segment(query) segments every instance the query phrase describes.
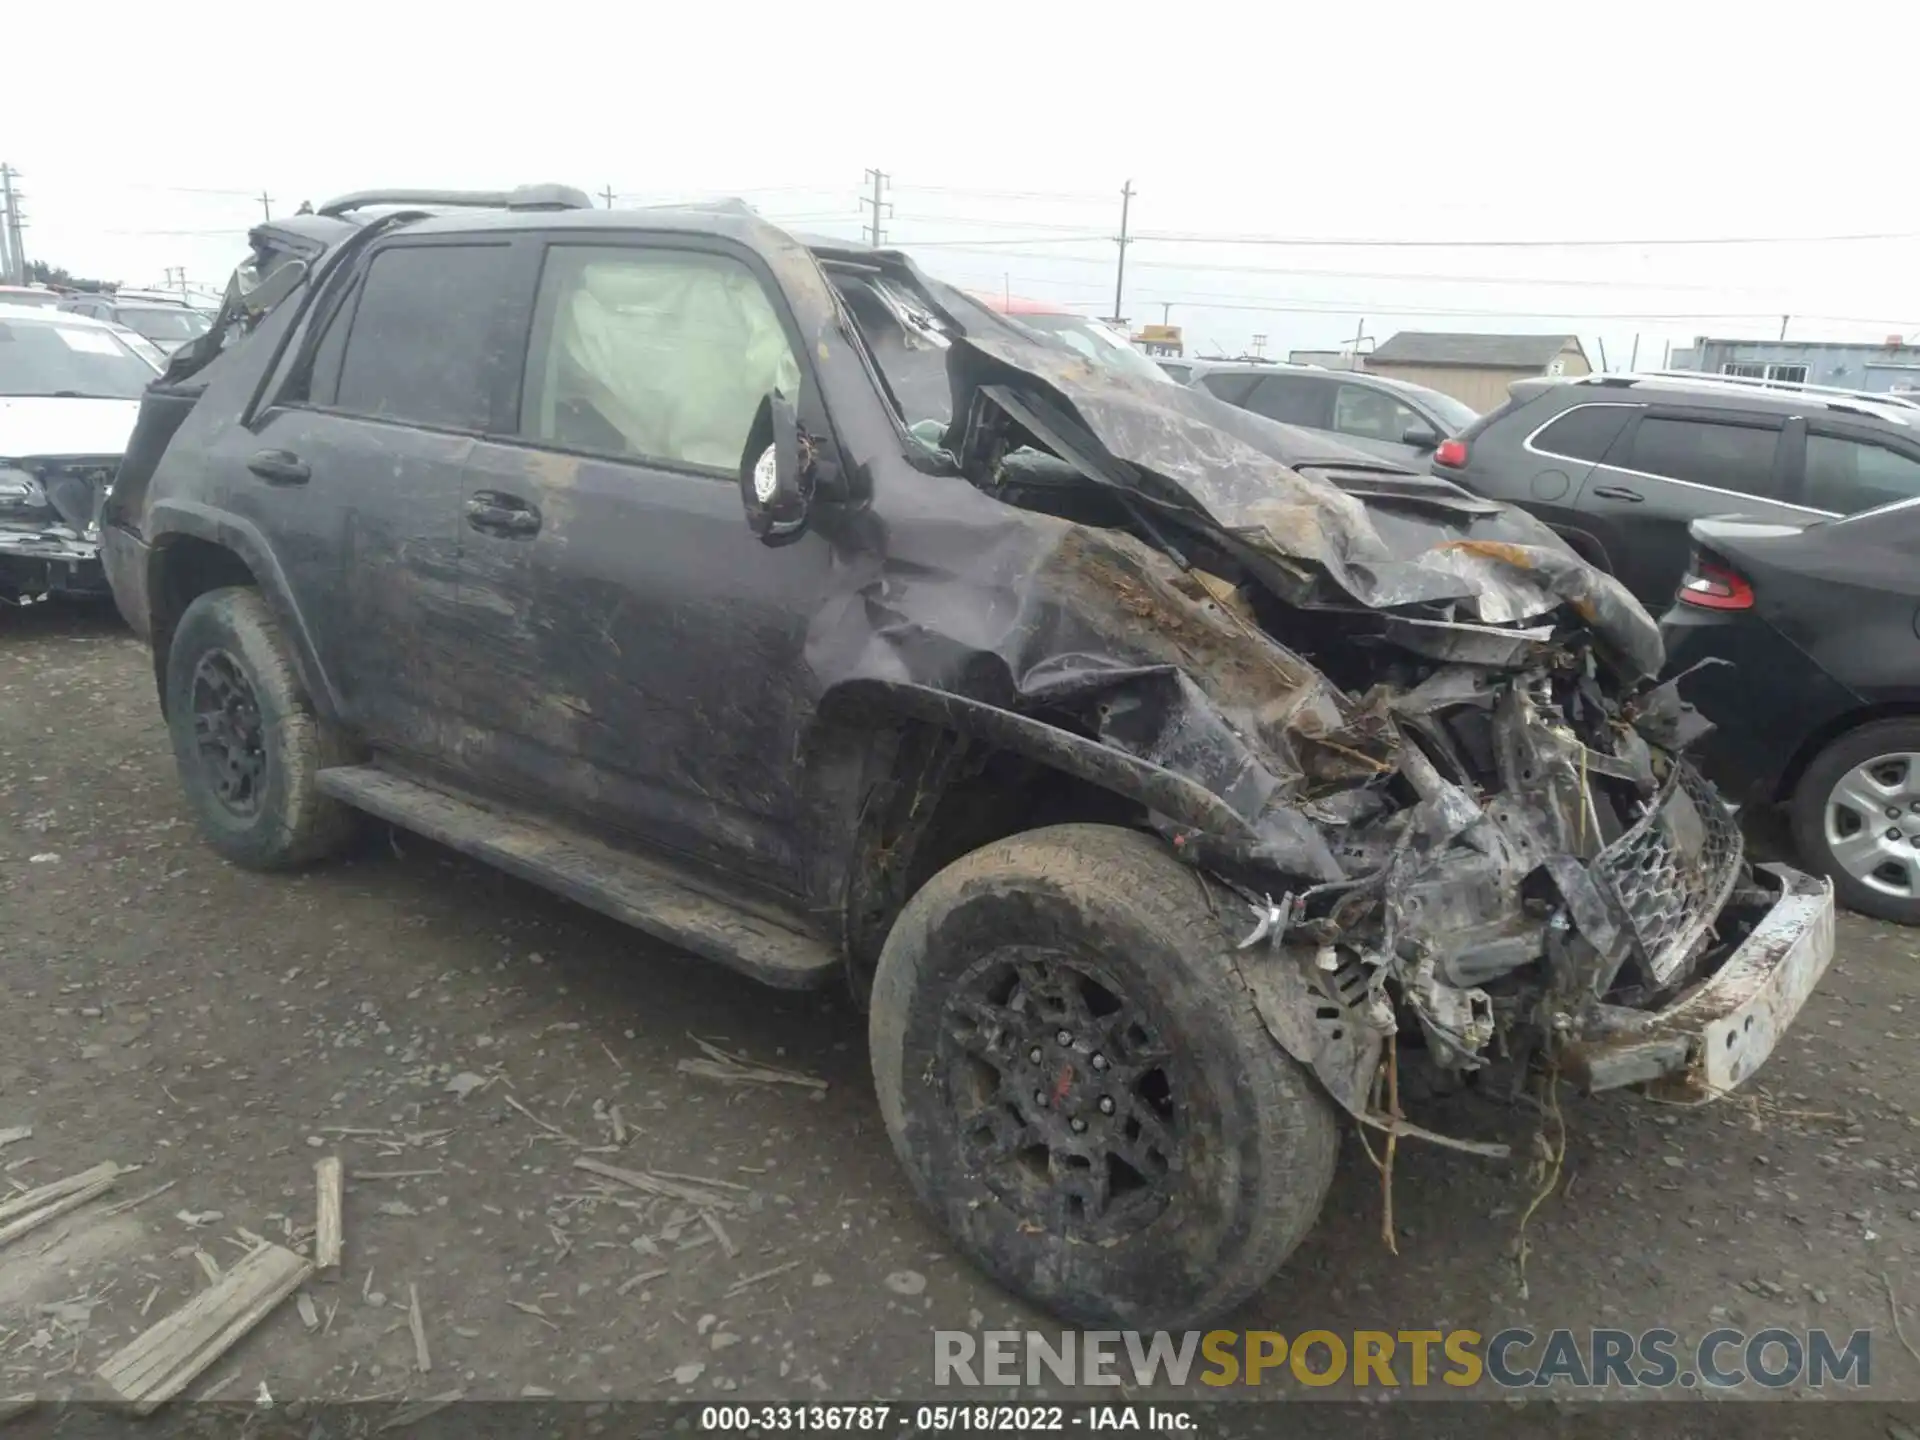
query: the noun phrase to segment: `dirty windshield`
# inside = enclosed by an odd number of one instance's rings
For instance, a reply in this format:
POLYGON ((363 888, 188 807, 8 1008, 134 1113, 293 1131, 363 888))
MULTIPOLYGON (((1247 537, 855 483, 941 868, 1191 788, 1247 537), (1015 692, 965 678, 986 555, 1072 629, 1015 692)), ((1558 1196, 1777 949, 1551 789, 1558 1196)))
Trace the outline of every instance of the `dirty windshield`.
POLYGON ((1122 333, 1104 322, 1090 317, 1067 314, 1017 314, 1009 317, 1015 323, 1067 346, 1086 358, 1123 373, 1158 383, 1177 384, 1144 353, 1134 349, 1122 333))

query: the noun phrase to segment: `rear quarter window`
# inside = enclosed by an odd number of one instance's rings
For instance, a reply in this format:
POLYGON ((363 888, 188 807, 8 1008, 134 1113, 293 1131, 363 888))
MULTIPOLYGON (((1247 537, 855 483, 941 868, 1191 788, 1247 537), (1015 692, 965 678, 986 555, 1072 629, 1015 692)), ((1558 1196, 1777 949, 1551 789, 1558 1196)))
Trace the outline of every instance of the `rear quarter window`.
POLYGON ((1769 427, 1650 415, 1642 418, 1634 434, 1631 468, 1639 472, 1761 498, 1775 498, 1780 494, 1774 467, 1780 431, 1769 427))
POLYGON ((1261 377, 1258 375, 1228 373, 1204 375, 1199 383, 1210 393, 1231 404, 1242 405, 1261 377))
POLYGON ((1553 456, 1596 463, 1603 459, 1636 411, 1637 406, 1592 404, 1577 406, 1554 419, 1533 436, 1531 444, 1535 450, 1553 456))

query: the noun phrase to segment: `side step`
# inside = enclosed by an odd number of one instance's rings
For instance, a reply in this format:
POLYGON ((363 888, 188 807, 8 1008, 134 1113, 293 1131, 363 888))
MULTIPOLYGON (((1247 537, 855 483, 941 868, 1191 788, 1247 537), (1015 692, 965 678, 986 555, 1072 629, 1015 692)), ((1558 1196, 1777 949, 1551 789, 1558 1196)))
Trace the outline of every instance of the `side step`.
POLYGON ((840 959, 826 943, 738 909, 687 886, 668 867, 530 817, 498 811, 371 766, 322 769, 316 777, 319 790, 350 805, 460 851, 701 956, 779 988, 804 989, 826 984, 841 972, 840 959))

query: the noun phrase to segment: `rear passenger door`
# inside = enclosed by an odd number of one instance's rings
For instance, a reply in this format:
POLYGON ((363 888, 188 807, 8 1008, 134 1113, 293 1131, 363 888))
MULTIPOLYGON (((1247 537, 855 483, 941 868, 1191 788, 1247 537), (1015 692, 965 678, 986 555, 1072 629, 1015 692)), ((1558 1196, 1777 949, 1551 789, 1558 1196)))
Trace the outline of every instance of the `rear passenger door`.
POLYGON ((1789 500, 1791 470, 1783 442, 1784 419, 1712 409, 1650 406, 1641 411, 1590 472, 1578 496, 1579 523, 1597 539, 1612 570, 1648 608, 1665 609, 1683 573, 1690 547, 1688 525, 1696 518, 1732 514, 1804 522, 1810 512, 1789 500))
POLYGON ((466 236, 447 240, 399 238, 374 247, 348 289, 313 324, 276 395, 250 431, 237 428, 219 443, 232 508, 265 534, 348 725, 379 749, 444 764, 455 748, 462 693, 488 683, 490 628, 456 603, 458 520, 463 470, 478 435, 491 427, 508 353, 500 300, 511 247, 466 236))

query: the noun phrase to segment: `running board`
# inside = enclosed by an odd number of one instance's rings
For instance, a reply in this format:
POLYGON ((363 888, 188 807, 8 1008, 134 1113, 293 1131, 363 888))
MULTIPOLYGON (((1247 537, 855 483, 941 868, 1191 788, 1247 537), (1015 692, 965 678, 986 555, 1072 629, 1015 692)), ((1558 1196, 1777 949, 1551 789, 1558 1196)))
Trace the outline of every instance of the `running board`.
POLYGON ((781 989, 820 987, 842 972, 838 956, 823 942, 739 909, 688 886, 666 866, 536 818, 494 809, 371 766, 324 768, 316 777, 318 788, 331 797, 457 850, 673 944, 781 989))

